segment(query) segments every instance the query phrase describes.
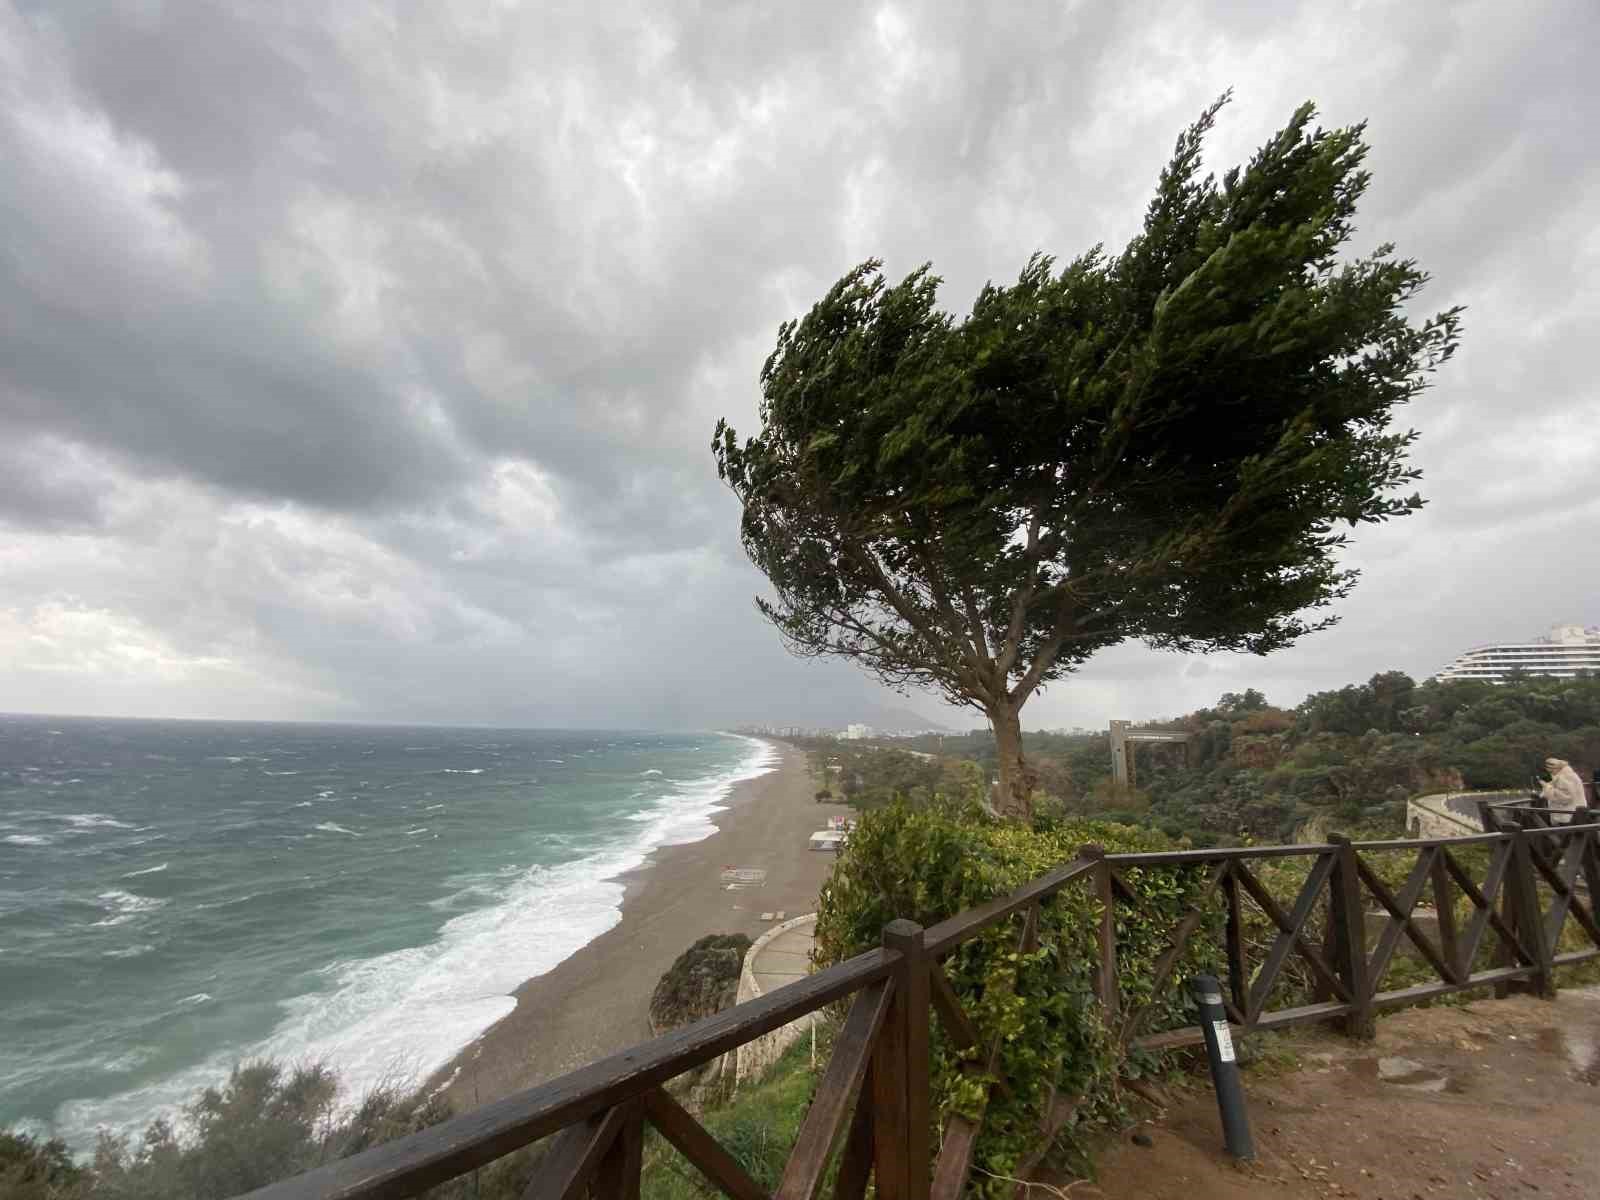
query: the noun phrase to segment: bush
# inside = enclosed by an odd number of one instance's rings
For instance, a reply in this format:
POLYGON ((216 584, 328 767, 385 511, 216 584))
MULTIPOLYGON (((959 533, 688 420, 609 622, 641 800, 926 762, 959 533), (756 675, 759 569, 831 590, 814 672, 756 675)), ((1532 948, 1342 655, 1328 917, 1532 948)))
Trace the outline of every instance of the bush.
POLYGON ((41 1141, 29 1135, 0 1130, 0 1196, 10 1200, 78 1200, 85 1195, 86 1172, 74 1163, 65 1143, 57 1139, 41 1141))
POLYGON ((185 1107, 184 1131, 163 1118, 151 1122, 136 1148, 126 1139, 103 1134, 95 1153, 88 1194, 92 1200, 223 1200, 439 1122, 451 1114, 443 1100, 393 1085, 374 1087, 347 1115, 337 1112, 338 1080, 330 1068, 316 1062, 290 1068, 272 1061, 254 1061, 236 1067, 222 1088, 207 1088, 185 1107))
MULTIPOLYGON (((1125 1029, 1109 1029, 1092 989, 1100 905, 1089 888, 1074 882, 1042 906, 1038 951, 1017 957, 1019 920, 997 924, 956 950, 942 965, 984 1043, 1003 1037, 1002 1072, 1014 1091, 989 1101, 976 1154, 975 1193, 990 1193, 1037 1145, 1041 1117, 1055 1089, 1079 1097, 1079 1124, 1114 1114, 1125 1029)), ((1063 820, 1042 831, 994 821, 975 807, 912 807, 896 804, 864 815, 821 893, 817 934, 819 963, 836 962, 879 944, 883 925, 901 916, 926 926, 985 902, 1077 857, 1083 845, 1095 842, 1110 852, 1164 850, 1172 844, 1160 834, 1119 824, 1063 820)), ((1181 986, 1169 985, 1156 997, 1152 970, 1172 929, 1194 905, 1207 877, 1193 868, 1129 869, 1121 873, 1139 904, 1117 906, 1118 970, 1124 1015, 1149 1006, 1141 1033, 1188 1023, 1189 1003, 1181 986)), ((977 1113, 988 1085, 962 1072, 961 1059, 936 1021, 933 1030, 933 1108, 939 1126, 951 1112, 977 1113)), ((1172 976, 1174 984, 1197 971, 1219 966, 1221 913, 1215 896, 1172 976)))

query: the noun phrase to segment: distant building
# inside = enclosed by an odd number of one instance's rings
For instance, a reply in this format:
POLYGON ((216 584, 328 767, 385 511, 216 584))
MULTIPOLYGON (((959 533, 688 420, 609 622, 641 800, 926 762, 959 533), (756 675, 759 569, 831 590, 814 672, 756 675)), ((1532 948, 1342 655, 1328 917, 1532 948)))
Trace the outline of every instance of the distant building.
POLYGON ((851 723, 840 736, 848 740, 861 740, 873 737, 875 732, 873 728, 865 724, 851 723))
POLYGON ((1536 677, 1575 678, 1581 672, 1600 672, 1600 626, 1559 625, 1553 628, 1547 636, 1522 643, 1505 643, 1480 646, 1469 650, 1436 674, 1434 678, 1442 681, 1470 679, 1501 683, 1514 672, 1536 677))

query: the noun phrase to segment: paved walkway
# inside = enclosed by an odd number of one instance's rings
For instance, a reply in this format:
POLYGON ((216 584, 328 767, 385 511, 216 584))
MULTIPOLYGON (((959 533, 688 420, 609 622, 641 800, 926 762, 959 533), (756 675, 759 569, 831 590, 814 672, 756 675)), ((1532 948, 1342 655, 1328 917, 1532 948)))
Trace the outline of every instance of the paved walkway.
POLYGON ((751 963, 751 971, 763 995, 808 974, 810 970, 810 954, 814 943, 815 915, 798 925, 779 934, 763 947, 751 963))

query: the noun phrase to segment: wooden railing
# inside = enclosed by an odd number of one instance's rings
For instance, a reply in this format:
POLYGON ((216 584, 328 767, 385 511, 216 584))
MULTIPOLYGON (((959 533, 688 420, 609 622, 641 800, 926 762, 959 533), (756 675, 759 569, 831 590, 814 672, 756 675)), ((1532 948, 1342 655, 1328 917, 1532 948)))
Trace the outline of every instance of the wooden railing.
MULTIPOLYGON (((524 1200, 636 1200, 647 1122, 729 1198, 759 1200, 769 1194, 664 1087, 668 1081, 793 1020, 848 1000, 850 1004, 774 1195, 779 1200, 812 1200, 839 1150, 832 1194, 839 1200, 860 1200, 871 1178, 882 1200, 955 1200, 966 1186, 982 1119, 949 1116, 935 1147, 929 1089, 931 1024, 936 1018, 947 1041, 968 1054, 966 1069, 989 1081, 989 1094, 1009 1092, 998 1038, 985 1046, 940 961, 985 930, 1012 921, 1019 956, 1039 946, 1042 904, 1069 886, 1088 887, 1099 900, 1093 985, 1108 1025, 1126 1042, 1157 1050, 1199 1042, 1198 1028, 1145 1031, 1158 1003, 1125 1007, 1118 982, 1118 914, 1139 901, 1126 879, 1136 869, 1170 868, 1201 873, 1201 897, 1175 927, 1154 968, 1156 998, 1183 982, 1173 978, 1195 933, 1221 908, 1224 1005, 1241 1032, 1336 1019, 1354 1036, 1370 1036, 1375 1012, 1470 988, 1520 989, 1551 996, 1556 967, 1600 957, 1600 935, 1591 898, 1600 894, 1600 825, 1584 810, 1567 826, 1486 816, 1491 830, 1471 837, 1355 843, 1335 836, 1324 844, 1111 855, 1087 846, 1079 858, 995 900, 926 928, 902 919, 886 925, 880 947, 681 1029, 425 1130, 251 1193, 251 1200, 371 1200, 412 1195, 549 1138, 524 1200), (1383 985, 1404 938, 1433 978, 1388 990, 1383 985), (1299 961, 1319 998, 1278 1008, 1289 962, 1299 961), (1279 899, 1262 876, 1273 859, 1303 863, 1292 898, 1279 899), (1381 878, 1395 855, 1415 855, 1397 887, 1381 878), (1437 934, 1424 930, 1417 911, 1425 894, 1431 898, 1437 934), (1582 945, 1560 950, 1570 926, 1582 935, 1582 945), (1383 924, 1369 940, 1368 913, 1376 909, 1383 924)), ((1042 1107, 1041 1149, 1072 1113, 1073 1098, 1053 1097, 1042 1107)))

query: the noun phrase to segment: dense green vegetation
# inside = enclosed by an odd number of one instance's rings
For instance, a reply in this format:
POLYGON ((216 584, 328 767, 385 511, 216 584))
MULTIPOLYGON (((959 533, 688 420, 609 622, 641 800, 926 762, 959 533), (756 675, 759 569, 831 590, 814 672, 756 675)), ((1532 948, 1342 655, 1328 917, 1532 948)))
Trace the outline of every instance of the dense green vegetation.
MULTIPOLYGON (((1136 791, 1119 791, 1111 784, 1108 735, 1025 734, 1028 756, 1037 776, 1040 802, 1048 810, 1148 826, 1204 844, 1291 839, 1311 821, 1333 829, 1401 832, 1406 798, 1434 790, 1530 788, 1546 757, 1564 757, 1587 780, 1600 764, 1600 679, 1516 679, 1502 685, 1470 681, 1417 683, 1402 672, 1384 672, 1363 683, 1311 695, 1293 709, 1277 708, 1255 689, 1223 695, 1215 705, 1175 718, 1152 718, 1146 723, 1187 730, 1193 735, 1186 752, 1175 746, 1141 745, 1136 750, 1136 791)), ((823 741, 805 742, 819 779, 830 779, 835 794, 865 809, 885 803, 896 793, 914 801, 936 794, 969 798, 973 782, 994 776, 996 752, 993 736, 981 730, 962 735, 927 736, 874 746, 823 741)))
MULTIPOLYGON (((223 1200, 442 1121, 451 1114, 443 1100, 398 1084, 374 1088, 349 1110, 340 1106, 337 1074, 322 1064, 241 1063, 221 1086, 204 1089, 186 1106, 180 1122, 156 1118, 137 1141, 103 1134, 88 1165, 74 1164, 61 1141, 44 1142, 18 1133, 0 1133, 0 1195, 16 1200, 223 1200)), ((518 1194, 514 1176, 527 1168, 514 1160, 484 1172, 483 1191, 490 1196, 518 1194)), ((468 1196, 467 1182, 435 1190, 439 1200, 468 1196)))
MULTIPOLYGON (((1067 887, 1041 908, 1037 950, 1019 954, 1017 921, 992 925, 946 958, 943 968, 981 1035, 982 1047, 959 1054, 938 1022, 932 1030, 932 1100, 936 1124, 953 1111, 984 1118, 973 1188, 980 1194, 1010 1194, 993 1177, 1015 1175, 1020 1161, 1038 1149, 1041 1116, 1056 1090, 1079 1098, 1075 1127, 1063 1139, 1071 1146, 1078 1130, 1119 1115, 1118 1077, 1138 1070, 1122 1053, 1128 1029, 1108 1026, 1092 992, 1099 904, 1091 888, 1067 887), (1001 1045, 1000 1069, 1011 1089, 982 1103, 992 1076, 963 1070, 963 1063, 981 1058, 996 1037, 1001 1045)), ((1171 845, 1161 834, 1117 824, 1041 818, 1032 829, 988 816, 975 805, 897 803, 865 813, 822 892, 817 930, 819 962, 837 962, 880 943, 883 925, 900 916, 928 926, 1007 892, 1074 857, 1091 841, 1111 852, 1166 849, 1171 845)), ((1147 868, 1126 872, 1125 880, 1139 902, 1118 907, 1118 971, 1125 1013, 1145 1009, 1145 1031, 1187 1023, 1188 1002, 1181 988, 1168 986, 1156 995, 1152 972, 1173 928, 1199 901, 1205 877, 1193 870, 1147 868)), ((1177 963, 1175 978, 1180 979, 1217 961, 1222 912, 1214 903, 1177 963)))
POLYGON ((1383 243, 1362 258, 1347 256, 1358 204, 1370 182, 1363 125, 1324 130, 1307 103, 1247 161, 1218 177, 1202 174, 1203 147, 1226 96, 1179 136, 1137 233, 1119 253, 1095 248, 1062 266, 1035 253, 1012 284, 985 284, 965 318, 940 309, 939 280, 926 265, 891 286, 876 259, 852 269, 801 319, 784 323, 761 374, 760 430, 745 440, 719 421, 712 443, 719 473, 740 499, 742 545, 773 586, 756 604, 795 653, 847 657, 891 685, 922 685, 987 716, 997 739, 998 811, 1029 822, 1034 798, 1019 717, 1029 698, 1106 647, 1134 638, 1159 647, 1271 651, 1328 622, 1321 610, 1353 587, 1357 575, 1337 562, 1351 527, 1401 517, 1423 506, 1407 456, 1414 437, 1394 420, 1456 346, 1460 310, 1413 318, 1427 273, 1383 243))

